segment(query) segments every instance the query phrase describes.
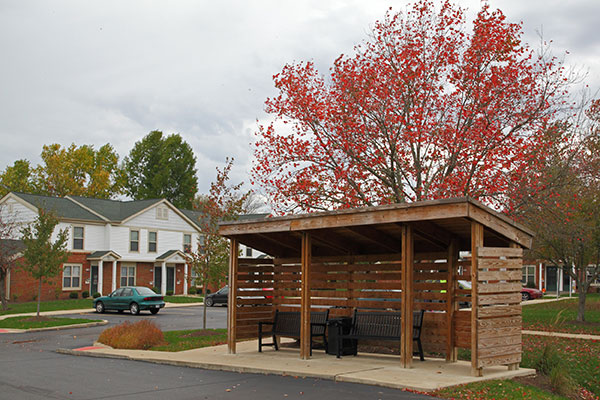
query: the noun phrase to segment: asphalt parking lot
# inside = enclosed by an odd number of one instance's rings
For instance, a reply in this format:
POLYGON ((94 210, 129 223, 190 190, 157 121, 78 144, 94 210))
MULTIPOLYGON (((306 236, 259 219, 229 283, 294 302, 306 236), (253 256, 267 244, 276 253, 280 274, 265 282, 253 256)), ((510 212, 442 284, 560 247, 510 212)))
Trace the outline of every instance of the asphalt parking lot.
MULTIPOLYGON (((155 364, 128 360, 65 355, 54 352, 58 348, 72 349, 91 345, 106 326, 16 334, 0 334, 0 361, 4 367, 0 371, 0 399, 218 399, 300 399, 343 398, 348 400, 357 399, 432 399, 432 397, 373 386, 335 382, 327 380, 215 371, 155 364)), ((197 329, 202 327, 202 306, 176 308, 166 308, 156 315, 145 313, 135 316, 125 313, 110 313, 98 314, 91 310, 87 313, 72 315, 109 320, 109 327, 127 320, 153 319, 165 330, 197 329)), ((214 307, 208 309, 207 328, 226 328, 226 307, 214 307)))

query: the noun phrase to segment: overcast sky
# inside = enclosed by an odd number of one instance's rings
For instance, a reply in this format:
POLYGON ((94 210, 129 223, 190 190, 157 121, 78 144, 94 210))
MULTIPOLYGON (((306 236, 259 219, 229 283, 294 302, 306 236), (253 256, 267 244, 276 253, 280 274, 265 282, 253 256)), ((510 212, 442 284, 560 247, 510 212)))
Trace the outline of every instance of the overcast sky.
MULTIPOLYGON (((123 159, 136 142, 152 130, 181 134, 196 152, 200 192, 206 192, 218 166, 222 166, 226 156, 236 157, 233 181, 247 181, 253 155, 251 145, 258 120, 265 120, 264 100, 275 93, 272 78, 288 62, 312 60, 324 74, 341 53, 350 54, 354 45, 365 39, 372 22, 382 18, 389 5, 398 10, 405 10, 407 1, 379 0, 332 1, 328 0, 218 1, 54 1, 0 0, 0 171, 21 157, 39 164, 42 145, 52 143, 100 146, 110 142, 123 159)), ((523 21, 526 41, 534 45, 540 42, 536 32, 543 30, 544 38, 553 40, 553 54, 561 56, 568 50, 567 64, 588 69, 587 82, 593 91, 600 89, 600 0, 496 0, 490 2, 492 8, 500 8, 512 22, 523 21)), ((457 1, 473 14, 479 9, 479 0, 457 1)))

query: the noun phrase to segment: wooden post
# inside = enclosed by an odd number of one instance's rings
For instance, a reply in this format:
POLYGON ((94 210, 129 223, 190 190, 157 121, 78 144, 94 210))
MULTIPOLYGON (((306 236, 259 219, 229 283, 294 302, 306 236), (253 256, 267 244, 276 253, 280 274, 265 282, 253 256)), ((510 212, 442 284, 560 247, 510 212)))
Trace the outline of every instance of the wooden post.
POLYGON ((456 301, 456 286, 455 275, 458 271, 457 270, 459 253, 457 240, 453 239, 448 247, 447 264, 448 271, 447 284, 446 314, 447 319, 446 350, 446 360, 450 362, 456 362, 458 355, 457 348, 455 345, 455 332, 454 317, 455 313, 458 309, 458 304, 456 301))
POLYGON ((237 239, 230 239, 230 249, 229 282, 227 325, 228 341, 228 354, 236 354, 236 322, 237 298, 236 293, 238 284, 237 280, 238 270, 238 263, 239 245, 237 239))
POLYGON ((401 328, 402 332, 401 341, 401 359, 403 368, 409 368, 412 366, 413 344, 413 285, 414 263, 414 244, 412 227, 409 225, 403 225, 402 230, 402 311, 401 328))
POLYGON ((300 353, 300 359, 310 359, 310 331, 310 275, 311 253, 311 237, 309 232, 302 232, 302 238, 301 261, 301 318, 300 353))
MULTIPOLYGON (((519 369, 519 364, 518 362, 516 363, 508 364, 508 370, 511 371, 515 371, 519 369)), ((520 248, 522 247, 518 244, 514 242, 511 242, 509 246, 509 247, 514 248, 520 248)))
POLYGON ((478 248, 484 246, 484 227, 480 223, 472 221, 471 224, 471 282, 472 286, 471 295, 472 308, 471 315, 471 370, 473 376, 482 376, 482 368, 478 366, 478 248))

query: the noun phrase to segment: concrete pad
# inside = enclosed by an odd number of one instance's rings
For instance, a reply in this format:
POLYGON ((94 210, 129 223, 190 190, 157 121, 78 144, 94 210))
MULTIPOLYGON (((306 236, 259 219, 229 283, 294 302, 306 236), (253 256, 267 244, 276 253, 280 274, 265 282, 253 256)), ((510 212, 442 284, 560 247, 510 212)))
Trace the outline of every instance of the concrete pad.
POLYGON ((359 356, 346 356, 339 359, 322 351, 315 350, 311 359, 302 361, 299 357, 299 348, 283 348, 278 351, 269 349, 259 354, 256 340, 237 343, 237 354, 227 354, 227 346, 223 345, 174 353, 170 352, 113 349, 96 343, 90 350, 77 351, 77 355, 85 355, 122 358, 166 364, 227 371, 308 377, 374 385, 393 388, 404 388, 426 392, 446 387, 493 379, 502 379, 535 374, 535 369, 521 369, 510 372, 506 366, 484 368, 483 377, 472 377, 470 362, 461 361, 454 363, 448 363, 439 359, 427 359, 423 363, 416 358, 413 361, 413 368, 407 369, 400 367, 400 361, 398 356, 359 353, 359 356))

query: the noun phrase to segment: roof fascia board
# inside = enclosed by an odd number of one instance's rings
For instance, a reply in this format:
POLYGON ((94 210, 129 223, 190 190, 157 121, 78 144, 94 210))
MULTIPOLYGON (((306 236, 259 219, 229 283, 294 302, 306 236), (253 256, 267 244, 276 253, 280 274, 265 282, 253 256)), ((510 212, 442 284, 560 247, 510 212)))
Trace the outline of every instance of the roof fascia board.
POLYGON ((526 248, 531 248, 533 239, 533 234, 526 230, 505 219, 491 213, 481 207, 481 203, 470 202, 468 214, 470 219, 480 223, 490 229, 502 235, 508 239, 526 248))
POLYGON ((382 223, 392 223, 415 222, 421 220, 428 220, 468 217, 468 202, 463 199, 461 201, 443 202, 425 202, 408 206, 383 206, 369 209, 364 207, 351 212, 344 210, 338 214, 330 212, 289 217, 270 218, 262 220, 246 221, 220 224, 219 234, 226 236, 230 235, 273 232, 298 231, 352 226, 371 225, 382 223))
POLYGON ((109 219, 92 209, 79 202, 68 195, 64 197, 73 202, 79 206, 80 207, 93 214, 97 216, 106 222, 109 222, 109 219))

